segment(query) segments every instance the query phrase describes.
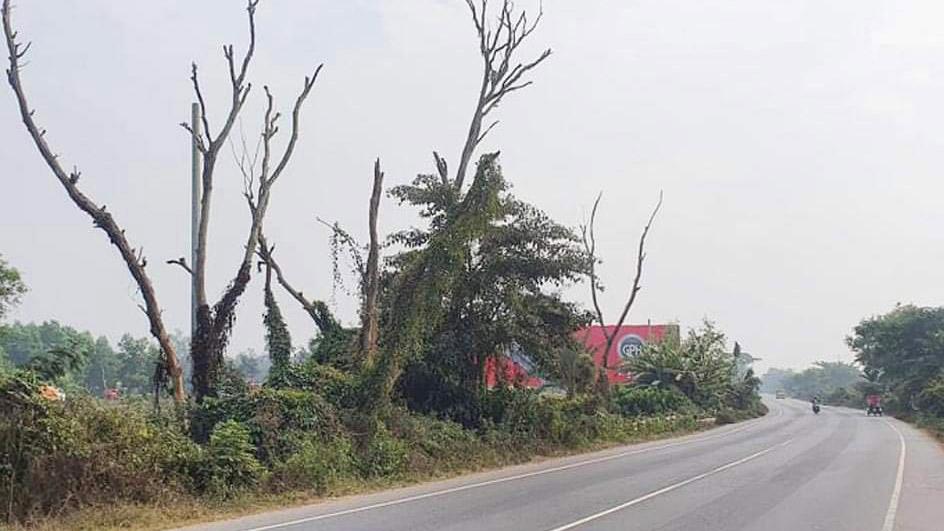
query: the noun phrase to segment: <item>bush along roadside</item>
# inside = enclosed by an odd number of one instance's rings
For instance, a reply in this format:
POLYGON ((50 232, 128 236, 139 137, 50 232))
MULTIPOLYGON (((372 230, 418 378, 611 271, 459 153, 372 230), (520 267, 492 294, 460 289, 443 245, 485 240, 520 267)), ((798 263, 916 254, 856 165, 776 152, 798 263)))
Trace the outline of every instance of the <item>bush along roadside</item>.
POLYGON ((112 401, 76 396, 62 401, 43 394, 44 384, 30 371, 15 371, 0 378, 0 443, 3 520, 27 526, 89 507, 132 504, 172 509, 175 504, 237 505, 254 497, 285 493, 311 497, 400 483, 527 461, 537 456, 555 455, 692 431, 703 425, 698 419, 713 416, 721 423, 760 414, 759 409, 706 411, 678 391, 649 386, 616 388, 605 401, 594 394, 570 398, 546 396, 532 390, 502 387, 486 392, 481 426, 473 428, 399 407, 391 408, 370 438, 363 437, 353 411, 341 409, 311 390, 264 388, 207 401, 188 412, 167 408, 159 415, 145 399, 112 401), (191 436, 195 427, 208 435, 200 444, 191 436))

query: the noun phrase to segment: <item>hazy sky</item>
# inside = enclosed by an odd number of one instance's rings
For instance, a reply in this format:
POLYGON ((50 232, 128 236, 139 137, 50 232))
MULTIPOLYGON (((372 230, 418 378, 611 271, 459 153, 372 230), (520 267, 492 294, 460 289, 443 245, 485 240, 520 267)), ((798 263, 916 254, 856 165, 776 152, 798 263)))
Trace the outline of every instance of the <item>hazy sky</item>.
MULTIPOLYGON (((816 359, 851 359, 842 339, 862 316, 888 311, 897 301, 928 305, 944 301, 944 171, 944 4, 939 1, 817 0, 544 0, 545 17, 528 53, 549 45, 555 53, 535 74, 535 86, 507 98, 499 113, 502 122, 482 148, 502 150, 502 165, 518 196, 533 202, 564 223, 576 225, 585 217, 597 191, 605 191, 598 222, 606 311, 615 318, 629 282, 638 233, 661 188, 666 193, 666 205, 651 234, 644 289, 630 319, 635 322, 678 320, 685 328, 708 316, 767 365, 800 367, 816 359)), ((249 76, 259 90, 266 83, 287 110, 305 74, 322 61, 326 66, 304 112, 299 152, 275 190, 266 229, 288 274, 308 295, 331 299, 331 270, 326 231, 314 216, 338 220, 356 234, 365 234, 372 160, 382 156, 389 186, 432 171, 431 149, 456 162, 476 95, 480 66, 471 20, 463 0, 263 0, 258 12, 258 52, 249 76)), ((215 128, 220 124, 229 85, 219 45, 233 41, 240 51, 247 44, 243 1, 183 2, 20 0, 14 16, 23 39, 35 41, 23 77, 40 123, 67 166, 79 165, 83 189, 114 213, 134 244, 144 246, 169 328, 187 329, 189 320, 188 278, 163 260, 189 254, 189 139, 177 124, 190 116, 189 62, 199 62, 215 128)), ((0 91, 0 156, 4 168, 0 200, 0 254, 21 270, 32 290, 13 317, 20 320, 54 319, 117 339, 121 333, 148 334, 133 281, 105 237, 72 205, 37 154, 17 116, 12 95, 5 84, 0 91)), ((249 221, 229 151, 218 177, 211 232, 210 292, 218 295, 235 271, 249 221)), ((255 281, 243 300, 232 346, 261 348, 261 284, 255 281)), ((382 206, 381 229, 386 232, 414 224, 416 214, 388 200, 382 206)), ((281 297, 296 341, 307 340, 313 327, 293 301, 281 297)), ((257 89, 242 119, 247 136, 255 135, 261 120, 262 94, 257 89)), ((340 292, 336 307, 346 321, 354 320, 354 305, 340 292)), ((570 291, 577 300, 587 301, 585 286, 570 291)))

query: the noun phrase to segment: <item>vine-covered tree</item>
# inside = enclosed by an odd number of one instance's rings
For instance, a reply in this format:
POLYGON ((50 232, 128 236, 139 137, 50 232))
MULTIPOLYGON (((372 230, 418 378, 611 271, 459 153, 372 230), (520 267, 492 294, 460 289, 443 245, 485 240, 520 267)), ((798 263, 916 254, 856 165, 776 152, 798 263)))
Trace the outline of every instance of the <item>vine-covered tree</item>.
MULTIPOLYGON (((292 349, 291 335, 283 318, 278 304, 272 290, 272 268, 270 264, 265 263, 264 303, 266 308, 264 319, 266 346, 271 364, 270 375, 274 381, 279 381, 288 369, 291 363, 292 349)), ((262 252, 263 256, 269 254, 269 250, 262 252)))
POLYGON ((500 356, 513 347, 520 347, 540 365, 549 366, 556 358, 557 350, 572 346, 572 334, 590 320, 574 303, 564 301, 557 290, 585 275, 587 262, 574 231, 551 220, 544 212, 510 194, 495 153, 482 156, 470 188, 460 202, 457 189, 431 175, 419 176, 412 184, 395 187, 390 194, 401 202, 417 208, 429 223, 429 229, 412 229, 395 234, 391 240, 407 249, 391 258, 394 291, 392 305, 388 308, 384 337, 399 337, 404 314, 398 305, 406 290, 425 292, 427 284, 439 287, 423 307, 435 319, 425 320, 419 334, 425 338, 407 362, 402 389, 413 406, 419 409, 449 409, 463 422, 477 421, 476 401, 484 387, 486 360, 500 356), (408 282, 420 266, 429 276, 419 279, 422 287, 408 282))

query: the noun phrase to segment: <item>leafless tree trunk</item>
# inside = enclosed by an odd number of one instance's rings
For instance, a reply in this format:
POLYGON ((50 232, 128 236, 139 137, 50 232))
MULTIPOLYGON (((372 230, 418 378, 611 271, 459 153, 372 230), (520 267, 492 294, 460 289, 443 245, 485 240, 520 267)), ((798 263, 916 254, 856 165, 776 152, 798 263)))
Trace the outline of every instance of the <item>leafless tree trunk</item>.
MULTIPOLYGON (((258 244, 272 188, 288 164, 298 139, 300 109, 311 90, 320 71, 321 65, 306 79, 292 111, 291 133, 283 153, 277 160, 273 159, 271 142, 279 130, 277 123, 281 115, 274 110, 273 97, 266 87, 266 111, 261 143, 263 148, 262 168, 259 177, 248 179, 244 193, 249 209, 251 221, 242 259, 230 284, 220 299, 211 308, 206 291, 207 244, 215 170, 219 155, 249 95, 252 85, 245 80, 256 45, 255 14, 259 0, 249 0, 247 5, 250 41, 245 55, 237 62, 233 45, 223 46, 231 87, 231 100, 224 124, 216 134, 212 133, 207 115, 207 105, 199 82, 197 66, 192 64, 191 82, 200 108, 202 132, 193 131, 186 123, 180 125, 188 130, 203 157, 202 180, 202 195, 195 262, 192 266, 183 259, 169 261, 180 266, 194 276, 197 304, 197 329, 190 348, 194 366, 194 389, 198 400, 212 392, 213 380, 220 365, 239 299, 250 279, 252 258, 258 244)), ((103 206, 99 207, 78 189, 79 172, 66 173, 44 139, 44 133, 35 124, 20 82, 20 62, 29 47, 19 47, 10 20, 10 0, 3 0, 3 22, 10 59, 8 79, 16 94, 23 119, 41 154, 77 206, 91 216, 98 227, 103 229, 120 252, 142 293, 153 334, 161 345, 168 371, 174 381, 176 398, 183 402, 182 372, 175 351, 163 324, 153 287, 145 271, 146 262, 139 251, 133 249, 126 239, 123 231, 103 206)))
POLYGON ((362 281, 363 285, 363 296, 361 318, 360 348, 363 359, 368 364, 377 351, 379 335, 379 312, 378 307, 379 287, 379 261, 380 243, 377 225, 378 221, 380 204, 383 188, 384 173, 381 169, 379 157, 374 164, 374 176, 372 192, 369 205, 369 243, 365 277, 362 281))
MULTIPOLYGON (((205 278, 207 217, 210 203, 215 165, 220 148, 228 135, 250 88, 242 83, 254 45, 251 44, 239 75, 235 74, 232 47, 225 48, 225 55, 229 64, 233 89, 233 104, 224 129, 215 139, 210 136, 195 67, 192 79, 201 107, 201 115, 204 122, 205 137, 198 139, 198 147, 204 155, 203 191, 196 266, 194 272, 198 279, 198 300, 197 329, 192 342, 192 353, 194 365, 193 382, 197 400, 213 393, 214 381, 222 364, 222 357, 226 347, 239 299, 250 281, 252 260, 259 245, 263 222, 270 200, 271 189, 289 163, 298 139, 300 111, 323 66, 318 66, 310 77, 306 77, 301 91, 295 102, 292 114, 291 133, 284 151, 273 168, 272 140, 279 131, 278 122, 281 114, 274 110, 274 99, 269 89, 265 86, 266 108, 262 137, 262 157, 260 174, 246 181, 244 194, 250 214, 251 222, 243 255, 235 276, 222 296, 211 309, 207 301, 204 283, 205 278), (256 179, 259 183, 253 188, 256 179)), ((257 2, 250 2, 249 7, 251 35, 254 41, 254 9, 257 2)))
POLYGON ((95 226, 103 230, 117 249, 141 292, 144 302, 142 309, 148 317, 151 335, 158 341, 164 357, 163 361, 174 387, 174 395, 176 403, 182 403, 185 399, 182 371, 176 352, 164 325, 160 307, 151 281, 146 271, 147 262, 141 249, 135 250, 126 237, 125 232, 103 205, 99 206, 76 186, 81 174, 77 169, 67 173, 60 163, 58 157, 49 146, 45 138, 46 131, 38 127, 33 119, 34 111, 30 107, 20 78, 21 62, 31 44, 21 46, 17 41, 17 34, 12 25, 10 0, 3 0, 2 9, 3 30, 9 55, 9 67, 6 72, 8 81, 15 94, 22 119, 33 141, 47 165, 64 188, 75 205, 91 217, 95 226))
MULTIPOLYGON (((535 30, 544 14, 541 10, 531 23, 525 10, 516 13, 512 0, 503 0, 495 29, 488 22, 488 0, 466 0, 479 38, 480 53, 483 61, 483 72, 477 101, 465 143, 462 150, 454 182, 455 189, 461 190, 467 170, 476 148, 499 121, 494 121, 482 130, 486 119, 506 95, 529 86, 533 81, 522 81, 525 75, 550 56, 551 50, 547 49, 531 62, 516 62, 515 55, 519 47, 535 30)), ((441 176, 445 175, 445 163, 436 153, 437 167, 441 176)))
POLYGON ((641 288, 640 282, 642 275, 644 261, 646 257, 645 248, 645 242, 651 227, 663 203, 663 195, 660 191, 659 199, 648 220, 639 239, 635 275, 628 297, 614 329, 609 332, 599 301, 598 294, 602 289, 596 270, 596 266, 599 262, 596 254, 595 221, 602 193, 597 196, 591 214, 589 224, 581 227, 583 244, 590 261, 589 274, 591 297, 596 319, 604 332, 605 342, 602 371, 597 380, 598 385, 602 392, 607 392, 608 387, 609 355, 618 331, 623 325, 632 307, 641 288))

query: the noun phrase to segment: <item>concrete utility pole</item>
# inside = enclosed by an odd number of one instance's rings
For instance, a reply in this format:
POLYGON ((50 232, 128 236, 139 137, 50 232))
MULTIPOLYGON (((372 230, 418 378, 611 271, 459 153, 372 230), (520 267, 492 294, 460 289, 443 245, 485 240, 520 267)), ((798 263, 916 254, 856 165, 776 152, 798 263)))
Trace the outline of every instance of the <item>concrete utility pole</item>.
MULTIPOLYGON (((201 154, 198 148, 198 138, 201 132, 200 107, 198 103, 192 103, 191 112, 191 126, 193 133, 192 143, 191 192, 191 267, 196 267, 197 262, 200 215, 200 205, 202 192, 201 173, 201 154)), ((197 324, 197 296, 196 275, 191 274, 191 338, 195 337, 197 324)))

